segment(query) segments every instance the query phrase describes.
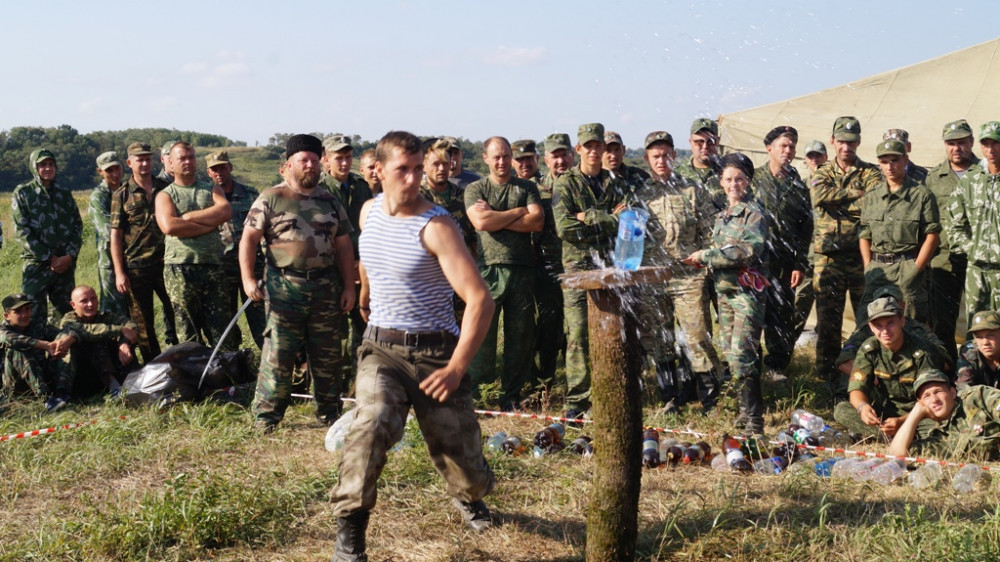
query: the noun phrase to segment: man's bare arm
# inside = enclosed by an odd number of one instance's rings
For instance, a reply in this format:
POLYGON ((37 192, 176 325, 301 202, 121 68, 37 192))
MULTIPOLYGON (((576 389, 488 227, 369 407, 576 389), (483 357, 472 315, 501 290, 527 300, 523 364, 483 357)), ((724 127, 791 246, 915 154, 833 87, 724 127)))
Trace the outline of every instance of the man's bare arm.
POLYGON ((264 294, 258 286, 258 280, 256 279, 254 270, 256 261, 257 249, 263 236, 263 231, 257 229, 253 227, 246 226, 243 231, 238 250, 238 259, 240 267, 241 277, 241 281, 244 292, 248 297, 255 301, 263 300, 264 294))
POLYGON ((215 228, 227 221, 232 217, 232 209, 221 188, 213 185, 213 205, 203 209, 188 211, 181 216, 182 219, 215 228))
POLYGON ((509 224, 506 229, 516 232, 539 232, 543 229, 544 223, 544 211, 540 205, 533 203, 527 206, 528 213, 519 217, 509 224))
POLYGON ((177 216, 177 210, 169 196, 163 192, 159 192, 156 197, 155 203, 156 209, 155 214, 157 223, 164 234, 181 238, 187 238, 199 236, 214 231, 218 226, 209 226, 186 220, 177 216))

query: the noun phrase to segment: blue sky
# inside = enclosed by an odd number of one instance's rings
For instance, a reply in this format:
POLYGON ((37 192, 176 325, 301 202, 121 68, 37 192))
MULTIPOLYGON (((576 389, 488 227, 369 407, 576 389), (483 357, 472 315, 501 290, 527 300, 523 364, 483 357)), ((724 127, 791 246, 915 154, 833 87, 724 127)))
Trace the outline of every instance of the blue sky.
POLYGON ((66 123, 83 132, 140 127, 166 127, 220 134, 255 145, 277 132, 344 132, 375 140, 390 129, 405 129, 421 135, 446 134, 481 140, 497 133, 514 138, 540 138, 554 131, 574 134, 579 123, 598 121, 621 133, 628 146, 638 146, 648 131, 664 129, 684 139, 691 120, 786 99, 934 57, 998 37, 1000 4, 996 2, 713 2, 569 2, 507 3, 387 1, 350 2, 178 2, 47 2, 43 13, 36 2, 3 2, 5 48, 0 53, 0 130, 22 125, 55 126, 66 123))

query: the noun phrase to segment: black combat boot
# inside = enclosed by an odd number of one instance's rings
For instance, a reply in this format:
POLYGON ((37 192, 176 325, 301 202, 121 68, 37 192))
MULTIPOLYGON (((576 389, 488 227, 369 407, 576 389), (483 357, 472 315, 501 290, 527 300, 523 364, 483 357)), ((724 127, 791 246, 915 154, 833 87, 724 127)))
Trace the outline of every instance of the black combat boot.
POLYGON ((362 511, 337 519, 338 527, 336 544, 332 562, 367 562, 368 558, 365 552, 366 548, 366 532, 370 514, 370 511, 362 511))

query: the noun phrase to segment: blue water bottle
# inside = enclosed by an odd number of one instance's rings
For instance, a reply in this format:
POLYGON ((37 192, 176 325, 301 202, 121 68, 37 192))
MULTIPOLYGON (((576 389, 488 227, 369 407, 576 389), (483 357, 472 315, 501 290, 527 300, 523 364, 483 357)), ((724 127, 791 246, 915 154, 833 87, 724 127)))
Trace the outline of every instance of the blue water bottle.
POLYGON ((645 210, 628 208, 622 211, 619 218, 619 227, 613 257, 615 268, 633 271, 637 270, 642 263, 645 230, 648 214, 645 210))

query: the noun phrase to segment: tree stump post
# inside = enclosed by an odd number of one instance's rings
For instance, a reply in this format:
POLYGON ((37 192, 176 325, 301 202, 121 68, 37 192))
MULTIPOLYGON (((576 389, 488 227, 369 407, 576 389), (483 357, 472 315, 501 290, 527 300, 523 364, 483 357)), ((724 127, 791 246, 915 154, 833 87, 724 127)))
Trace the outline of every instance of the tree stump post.
POLYGON ((642 370, 642 352, 639 344, 638 323, 635 312, 635 288, 641 284, 666 282, 670 277, 670 269, 645 267, 633 272, 610 269, 569 273, 561 276, 563 287, 587 290, 589 350, 592 376, 591 389, 592 414, 594 422, 595 471, 587 516, 586 560, 593 562, 625 561, 634 560, 638 528, 638 502, 641 483, 641 438, 642 414, 639 378, 642 370))

